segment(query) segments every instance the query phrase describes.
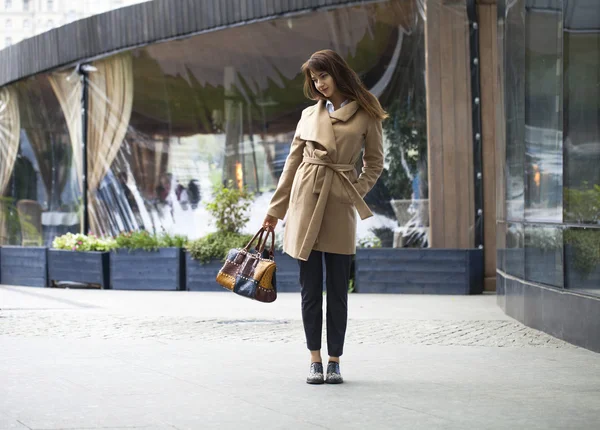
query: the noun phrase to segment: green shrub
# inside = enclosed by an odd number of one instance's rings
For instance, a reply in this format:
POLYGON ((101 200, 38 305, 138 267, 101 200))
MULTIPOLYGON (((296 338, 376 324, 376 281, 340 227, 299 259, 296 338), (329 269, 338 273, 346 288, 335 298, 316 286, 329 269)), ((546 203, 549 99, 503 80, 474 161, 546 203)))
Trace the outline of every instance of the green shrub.
POLYGON ((64 235, 57 237, 53 240, 52 246, 54 249, 76 251, 89 251, 106 252, 114 249, 117 245, 116 241, 112 238, 101 238, 92 234, 90 235, 68 233, 64 235))
POLYGON ((574 267, 585 277, 589 276, 596 268, 600 263, 600 231, 592 229, 567 229, 564 234, 565 236, 565 243, 573 246, 574 258, 574 267))
POLYGON ((159 247, 167 247, 184 248, 187 244, 188 240, 186 236, 180 235, 171 235, 165 232, 158 237, 159 243, 159 247))
POLYGON ((376 236, 368 236, 359 240, 357 246, 359 248, 381 248, 382 246, 381 239, 376 236))
POLYGON ((213 259, 224 260, 231 248, 243 248, 252 239, 253 235, 248 235, 231 232, 215 232, 207 235, 199 239, 189 242, 186 247, 187 251, 193 259, 206 263, 213 259))
POLYGON ((240 232, 249 220, 247 213, 254 196, 245 189, 240 190, 235 187, 231 180, 227 186, 217 186, 214 190, 214 200, 206 205, 207 210, 216 221, 217 232, 240 232))
POLYGON ((143 231, 126 232, 122 232, 115 238, 117 246, 116 248, 132 250, 141 249, 147 251, 156 251, 160 247, 159 238, 154 234, 141 230, 143 231))
POLYGON ((595 184, 591 185, 587 182, 583 182, 579 188, 564 188, 564 219, 570 221, 582 224, 588 223, 595 224, 600 222, 600 184, 595 184))

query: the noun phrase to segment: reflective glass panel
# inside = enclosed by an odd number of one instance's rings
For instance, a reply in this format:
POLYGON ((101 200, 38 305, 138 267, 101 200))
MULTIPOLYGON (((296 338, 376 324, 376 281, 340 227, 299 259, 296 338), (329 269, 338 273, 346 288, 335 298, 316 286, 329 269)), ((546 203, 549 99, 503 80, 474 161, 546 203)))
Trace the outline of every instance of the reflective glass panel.
POLYGON ((505 169, 506 191, 506 219, 520 221, 524 219, 525 189, 524 183, 525 143, 524 133, 525 115, 524 105, 525 91, 525 47, 524 43, 525 37, 525 0, 518 0, 506 5, 505 18, 505 81, 504 95, 505 100, 506 138, 506 162, 505 169))
POLYGON ((550 227, 535 225, 525 225, 525 279, 529 281, 545 284, 558 287, 563 287, 563 232, 562 227, 550 227))
POLYGON ((425 246, 429 220, 427 174, 427 137, 425 91, 424 21, 421 1, 397 0, 391 2, 341 8, 231 28, 186 39, 153 45, 94 62, 95 71, 90 74, 88 137, 90 204, 90 222, 97 233, 109 234, 141 228, 158 231, 164 230, 197 238, 216 229, 204 205, 211 201, 214 187, 231 183, 236 187, 246 187, 256 195, 245 231, 254 232, 262 223, 267 205, 277 185, 301 111, 313 102, 304 97, 300 67, 314 51, 330 48, 340 53, 391 115, 384 125, 385 170, 381 179, 365 199, 376 216, 359 223, 357 239, 360 245, 393 246, 395 231, 401 230, 403 246, 425 246))
POLYGON ((526 12, 526 36, 525 125, 525 216, 526 220, 562 222, 562 186, 563 164, 562 141, 562 23, 561 0, 545 1, 543 9, 536 8, 540 1, 528 0, 526 12))
POLYGON ((600 229, 582 228, 571 228, 564 231, 565 250, 566 288, 582 291, 598 295, 600 295, 600 229))
MULTIPOLYGON (((0 141, 2 149, 0 176, 0 243, 28 246, 49 246, 55 236, 70 232, 79 232, 81 225, 81 211, 80 190, 71 134, 80 132, 69 125, 61 106, 63 94, 59 85, 53 79, 53 75, 43 74, 25 80, 0 90, 0 124, 3 131, 0 141)), ((82 98, 76 86, 70 86, 77 98, 82 98)))
POLYGON ((564 213, 565 221, 583 224, 600 224, 600 11, 600 7, 588 8, 576 8, 574 2, 569 2, 565 20, 565 183, 564 193, 565 203, 564 213))
POLYGON ((524 229, 522 224, 518 223, 508 223, 507 225, 505 245, 505 259, 504 257, 505 271, 509 274, 523 279, 525 270, 524 267, 525 254, 524 247, 524 229))

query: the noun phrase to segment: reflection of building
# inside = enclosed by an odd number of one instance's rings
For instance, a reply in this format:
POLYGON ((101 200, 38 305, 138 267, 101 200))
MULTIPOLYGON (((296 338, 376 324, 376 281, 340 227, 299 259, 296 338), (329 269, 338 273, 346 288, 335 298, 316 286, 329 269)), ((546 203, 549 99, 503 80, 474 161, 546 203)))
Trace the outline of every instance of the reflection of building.
MULTIPOLYGON (((300 66, 313 51, 332 47, 344 56, 391 115, 384 124, 386 163, 383 178, 366 198, 377 216, 359 224, 359 238, 369 244, 375 236, 388 245, 459 249, 484 248, 486 290, 506 293, 520 281, 559 292, 565 287, 596 295, 598 260, 574 257, 585 243, 591 243, 588 255, 593 255, 598 216, 590 202, 596 194, 598 155, 598 78, 598 34, 591 25, 599 7, 590 0, 583 14, 567 0, 498 0, 498 16, 495 1, 393 0, 358 2, 343 0, 306 1, 274 2, 271 10, 258 0, 242 11, 222 8, 219 0, 178 3, 156 0, 81 20, 0 51, 0 97, 5 109, 0 114, 4 132, 0 137, 0 191, 8 208, 20 198, 14 185, 36 181, 36 199, 44 215, 40 227, 46 240, 59 231, 83 228, 79 221, 84 168, 87 164, 88 215, 91 228, 101 234, 136 228, 165 229, 195 237, 212 230, 202 203, 210 197, 212 187, 231 180, 260 194, 249 230, 254 230, 281 172, 301 110, 311 103, 303 97, 300 66), (89 37, 75 44, 72 34, 85 28, 89 37), (53 52, 31 63, 28 52, 53 52), (15 161, 24 157, 32 164, 28 169, 15 161), (82 100, 86 107, 85 124, 80 114, 82 100), (88 163, 80 149, 85 142, 88 163)), ((11 211, 0 212, 0 236, 4 242, 19 243, 20 237, 11 211)), ((514 315, 515 302, 507 294, 506 310, 514 315)), ((439 275, 451 283, 453 274, 439 275)))
MULTIPOLYGON (((271 193, 278 181, 301 110, 311 103, 303 97, 300 66, 313 51, 329 47, 338 50, 362 76, 364 81, 396 118, 389 125, 388 145, 406 144, 409 176, 426 177, 426 146, 424 70, 424 16, 414 0, 399 0, 350 8, 340 1, 337 8, 265 21, 190 37, 194 33, 218 25, 205 19, 213 8, 207 6, 189 28, 168 27, 178 38, 165 43, 151 43, 96 60, 80 68, 69 67, 35 75, 4 87, 8 99, 15 107, 15 121, 24 112, 32 112, 44 130, 34 136, 35 126, 19 123, 28 139, 11 139, 11 145, 44 147, 50 129, 55 129, 71 167, 62 188, 47 191, 55 202, 59 194, 69 192, 60 209, 71 213, 78 209, 84 157, 80 150, 84 133, 78 108, 86 88, 87 122, 86 135, 88 200, 85 212, 94 231, 109 234, 140 227, 172 230, 195 237, 210 229, 201 199, 210 197, 213 186, 231 182, 257 193, 271 193), (38 94, 45 102, 36 106, 27 101, 31 94, 38 94), (312 30, 315 26, 331 30, 315 36, 312 30), (419 132, 417 139, 411 138, 413 129, 419 132), (61 116, 50 119, 49 111, 61 116), (190 195, 198 201, 190 205, 190 195)), ((131 33, 131 28, 125 25, 122 30, 105 31, 97 54, 60 50, 72 59, 84 60, 104 52, 111 43, 119 50, 130 42, 117 39, 131 33), (112 42, 105 37, 118 37, 112 42)), ((384 196, 379 205, 386 213, 362 228, 362 236, 374 236, 372 229, 396 224, 389 198, 411 199, 413 194, 409 183, 407 194, 384 196)), ((154 5, 142 4, 81 21, 95 28, 112 25, 111 16, 158 14, 154 5)), ((405 173, 403 166, 390 165, 390 183, 405 173)), ((172 37, 166 34, 139 34, 135 37, 149 37, 148 43, 172 37)), ((44 40, 45 34, 15 46, 13 52, 26 44, 44 40)), ((42 211, 56 210, 40 196, 42 211)), ((56 30, 58 35, 67 34, 72 25, 56 30)), ((48 175, 40 172, 40 181, 52 183, 48 175)), ((216 11, 214 19, 247 19, 221 16, 216 11)), ((174 15, 190 13, 173 7, 174 15)), ((11 172, 13 177, 21 175, 19 168, 11 172)), ((426 191, 418 196, 427 200, 426 191)), ((259 9, 247 13, 265 13, 259 9)), ((427 224, 420 224, 427 234, 427 224)))

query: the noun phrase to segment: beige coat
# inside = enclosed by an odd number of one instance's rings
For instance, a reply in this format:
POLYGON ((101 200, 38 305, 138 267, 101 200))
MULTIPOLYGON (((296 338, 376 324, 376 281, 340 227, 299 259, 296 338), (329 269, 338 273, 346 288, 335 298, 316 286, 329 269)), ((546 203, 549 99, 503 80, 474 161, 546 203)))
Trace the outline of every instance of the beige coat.
POLYGON ((384 162, 381 121, 374 119, 354 101, 329 114, 323 101, 305 109, 298 124, 292 145, 276 190, 269 207, 268 214, 282 220, 287 215, 284 236, 284 252, 297 259, 307 260, 311 250, 350 255, 355 254, 356 230, 356 211, 362 219, 373 216, 363 198, 374 185, 382 172, 384 162), (364 147, 362 174, 357 177, 355 166, 364 147))

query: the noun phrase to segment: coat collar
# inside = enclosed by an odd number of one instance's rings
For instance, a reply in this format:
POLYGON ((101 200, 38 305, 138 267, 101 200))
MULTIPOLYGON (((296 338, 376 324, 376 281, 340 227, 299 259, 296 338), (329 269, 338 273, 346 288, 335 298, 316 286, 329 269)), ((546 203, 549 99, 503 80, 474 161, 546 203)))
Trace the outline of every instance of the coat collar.
POLYGON ((337 150, 335 138, 332 124, 338 121, 346 122, 355 114, 359 106, 356 101, 352 101, 330 114, 326 107, 326 101, 320 100, 308 113, 304 120, 302 125, 301 138, 308 141, 313 141, 318 143, 324 147, 332 160, 335 160, 337 150))
POLYGON ((356 101, 351 101, 337 110, 336 110, 330 114, 329 113, 330 117, 345 122, 349 120, 357 111, 359 106, 356 101))

